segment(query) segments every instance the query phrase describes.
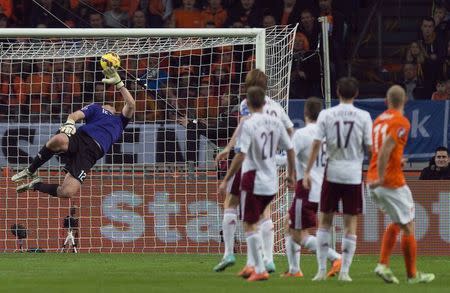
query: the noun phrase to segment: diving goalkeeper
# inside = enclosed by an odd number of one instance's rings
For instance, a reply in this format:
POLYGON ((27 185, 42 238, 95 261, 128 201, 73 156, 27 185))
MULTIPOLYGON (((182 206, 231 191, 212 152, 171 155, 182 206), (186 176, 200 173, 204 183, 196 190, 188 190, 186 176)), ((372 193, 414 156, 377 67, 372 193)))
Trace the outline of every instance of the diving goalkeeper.
POLYGON ((68 198, 77 194, 90 169, 95 165, 96 161, 104 156, 110 148, 121 136, 124 129, 132 117, 135 110, 135 100, 126 88, 119 75, 114 67, 108 67, 103 71, 105 78, 101 81, 106 84, 114 84, 116 88, 121 94, 125 103, 121 113, 116 112, 113 106, 107 105, 91 104, 69 115, 66 122, 59 128, 59 133, 53 136, 42 148, 32 162, 30 166, 12 177, 13 183, 28 179, 28 183, 23 184, 16 189, 18 193, 33 190, 43 192, 55 197, 68 198), (36 170, 56 154, 61 155, 67 162, 64 168, 67 173, 62 185, 43 183, 41 178, 36 176, 36 170), (85 119, 85 124, 76 129, 75 122, 85 119))

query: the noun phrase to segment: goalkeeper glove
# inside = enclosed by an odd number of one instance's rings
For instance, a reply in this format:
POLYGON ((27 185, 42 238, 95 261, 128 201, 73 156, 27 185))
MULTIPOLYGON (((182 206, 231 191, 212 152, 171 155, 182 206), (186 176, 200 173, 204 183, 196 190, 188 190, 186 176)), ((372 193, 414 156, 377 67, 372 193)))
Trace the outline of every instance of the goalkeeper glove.
POLYGON ((59 130, 60 132, 65 134, 69 137, 74 134, 76 133, 75 121, 71 119, 68 118, 66 122, 61 126, 59 130))
POLYGON ((117 90, 120 90, 124 85, 124 84, 121 79, 121 78, 114 67, 109 67, 102 71, 104 72, 105 78, 102 79, 102 82, 106 84, 113 84, 115 85, 117 90))

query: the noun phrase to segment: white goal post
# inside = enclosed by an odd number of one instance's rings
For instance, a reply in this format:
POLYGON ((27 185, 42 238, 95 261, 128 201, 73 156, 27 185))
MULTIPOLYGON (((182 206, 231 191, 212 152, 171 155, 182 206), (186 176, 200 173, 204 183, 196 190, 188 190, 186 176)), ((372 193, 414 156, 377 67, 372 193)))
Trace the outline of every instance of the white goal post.
MULTIPOLYGON (((49 251, 59 251, 68 233, 61 226, 71 206, 78 206, 79 237, 76 241, 79 252, 163 252, 186 253, 219 253, 223 248, 220 233, 224 200, 217 193, 218 182, 227 166, 214 166, 214 154, 229 139, 236 124, 238 104, 246 96, 243 84, 246 73, 253 68, 264 70, 269 78, 268 95, 278 101, 287 111, 292 55, 296 26, 278 26, 266 29, 0 29, 0 60, 2 84, 8 84, 1 92, 0 130, 2 145, 0 164, 4 171, 0 191, 2 195, 0 210, 0 251, 10 252, 17 250, 19 241, 24 249, 41 249, 49 251), (121 75, 137 102, 137 111, 122 138, 92 170, 83 184, 79 197, 68 200, 51 198, 32 191, 17 196, 14 185, 8 177, 25 166, 71 112, 93 102, 121 107, 121 95, 100 83, 102 75, 98 57, 109 52, 116 52, 121 58, 121 75), (14 224, 20 224, 27 230, 26 237, 20 240, 10 229, 14 224)), ((282 219, 287 207, 287 190, 284 180, 280 180, 281 188, 273 208, 276 231, 276 251, 282 251, 282 219)), ((61 183, 63 162, 55 157, 39 170, 39 175, 46 181, 61 183)), ((246 244, 240 228, 237 249, 246 244)))

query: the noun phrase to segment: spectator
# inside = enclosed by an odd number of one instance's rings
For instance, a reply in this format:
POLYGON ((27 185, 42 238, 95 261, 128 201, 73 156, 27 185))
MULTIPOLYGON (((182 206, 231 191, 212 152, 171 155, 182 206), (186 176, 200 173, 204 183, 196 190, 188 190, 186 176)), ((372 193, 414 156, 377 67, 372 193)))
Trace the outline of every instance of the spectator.
POLYGON ((432 96, 432 100, 445 100, 449 99, 449 97, 447 93, 446 81, 438 81, 436 87, 436 92, 434 92, 432 96))
POLYGON ((255 0, 239 0, 233 7, 229 12, 229 16, 227 26, 231 26, 235 27, 235 23, 238 22, 242 23, 243 27, 261 27, 262 23, 263 15, 259 5, 255 5, 255 0))
POLYGON ((0 29, 3 28, 8 28, 9 26, 9 20, 8 18, 5 14, 1 13, 0 14, 0 29))
POLYGON ((132 18, 132 22, 130 26, 130 27, 135 28, 146 28, 147 26, 145 13, 141 10, 136 10, 132 18))
POLYGON ((423 83, 425 89, 431 94, 435 86, 436 81, 438 73, 436 69, 436 61, 431 60, 428 55, 424 48, 417 42, 412 42, 409 47, 406 53, 405 59, 405 63, 409 63, 416 64, 417 72, 417 76, 419 80, 423 83))
POLYGON ((413 100, 423 98, 423 89, 422 82, 418 79, 417 74, 417 64, 407 63, 403 66, 404 81, 403 79, 402 85, 405 89, 408 100, 413 100))
POLYGON ((450 169, 449 165, 448 148, 441 146, 436 149, 435 155, 430 161, 429 166, 423 169, 420 175, 419 180, 450 180, 450 169))
POLYGON ((298 3, 302 1, 292 0, 283 0, 283 5, 280 5, 280 3, 277 3, 277 6, 273 7, 276 9, 276 13, 277 21, 279 24, 284 25, 293 24, 297 22, 299 18, 299 14, 298 3))
POLYGON ((227 11, 223 8, 221 4, 222 0, 208 0, 208 6, 204 9, 203 9, 201 13, 204 23, 207 23, 212 22, 216 28, 222 28, 226 22, 228 15, 227 11))
POLYGON ((276 25, 276 21, 274 16, 270 14, 265 14, 263 18, 263 27, 266 28, 271 27, 276 25))
POLYGON ((169 26, 173 28, 199 28, 204 27, 204 25, 201 12, 195 7, 196 0, 183 0, 182 8, 175 9, 172 15, 171 20, 169 26))
POLYGON ((4 121, 12 118, 20 113, 19 109, 26 103, 26 99, 25 92, 24 83, 19 73, 20 71, 19 67, 21 63, 14 63, 10 60, 1 60, 0 65, 0 120, 4 121))
POLYGON ((91 28, 104 28, 104 20, 102 14, 101 14, 97 12, 94 12, 89 15, 89 24, 91 28))
POLYGON ((156 28, 160 27, 164 27, 169 21, 173 11, 173 7, 172 0, 141 0, 141 3, 147 1, 148 5, 143 4, 143 7, 148 7, 148 13, 149 17, 148 20, 150 27, 154 27, 156 28))
POLYGON ((13 0, 0 0, 0 13, 5 15, 8 18, 12 18, 13 16, 13 0))
POLYGON ((442 80, 449 80, 450 78, 450 39, 447 43, 447 53, 441 63, 441 69, 439 73, 439 78, 442 80))
POLYGON ((333 10, 332 5, 332 0, 318 0, 320 11, 321 16, 327 16, 330 24, 329 32, 330 36, 330 61, 334 64, 335 68, 334 69, 335 77, 341 77, 344 72, 344 63, 343 61, 345 56, 344 51, 344 30, 345 24, 344 17, 339 11, 333 10))
POLYGON ((310 46, 311 49, 316 49, 319 41, 319 28, 318 23, 316 19, 311 11, 307 9, 306 9, 301 12, 301 14, 300 18, 301 24, 300 32, 302 32, 308 39, 310 46))
POLYGON ((294 42, 294 55, 292 65, 290 89, 290 98, 293 99, 306 98, 315 95, 320 95, 320 65, 318 55, 309 51, 309 45, 307 37, 301 33, 297 33, 294 42))
POLYGON ((104 14, 104 22, 105 26, 113 28, 122 28, 127 26, 128 22, 128 17, 127 13, 121 10, 121 0, 109 0, 109 2, 110 10, 107 10, 104 14))
POLYGON ((432 60, 436 60, 445 56, 445 44, 443 39, 435 33, 435 20, 431 17, 426 17, 422 19, 421 28, 421 32, 419 38, 419 42, 425 49, 428 54, 432 60))
POLYGON ((436 5, 435 10, 434 8, 433 18, 435 22, 435 31, 439 37, 445 40, 448 40, 450 28, 449 20, 447 18, 447 13, 448 15, 447 8, 443 5, 436 5))

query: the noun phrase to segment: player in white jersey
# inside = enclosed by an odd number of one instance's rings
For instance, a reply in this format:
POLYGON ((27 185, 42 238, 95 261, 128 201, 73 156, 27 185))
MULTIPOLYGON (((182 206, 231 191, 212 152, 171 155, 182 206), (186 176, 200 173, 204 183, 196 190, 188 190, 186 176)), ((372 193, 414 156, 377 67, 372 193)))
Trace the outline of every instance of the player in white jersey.
POLYGON ((263 113, 264 97, 264 89, 257 87, 250 87, 247 91, 248 106, 252 115, 243 122, 239 141, 238 150, 226 175, 219 188, 220 194, 225 195, 228 182, 242 166, 241 194, 241 208, 247 240, 248 255, 252 257, 254 262, 253 272, 246 276, 249 281, 267 280, 269 275, 265 267, 260 248, 262 244, 261 236, 258 232, 258 223, 261 219, 265 209, 275 196, 278 191, 278 172, 276 164, 275 155, 278 148, 287 150, 288 168, 288 175, 287 179, 289 186, 294 186, 295 178, 295 155, 289 135, 280 120, 273 116, 263 113))
MULTIPOLYGON (((234 243, 237 220, 237 210, 240 200, 240 182, 241 172, 237 172, 233 179, 229 181, 228 191, 224 201, 224 213, 222 225, 223 236, 225 247, 224 255, 219 264, 214 267, 214 271, 219 272, 224 270, 235 263, 234 248, 234 243)), ((274 230, 274 226, 270 216, 270 206, 265 210, 264 218, 259 225, 263 240, 264 261, 269 272, 275 272, 275 266, 273 260, 274 230)), ((263 108, 263 112, 279 118, 290 135, 293 133, 293 124, 280 104, 265 95, 265 103, 263 108)), ((245 82, 246 88, 253 86, 257 86, 267 90, 267 77, 264 72, 258 69, 254 69, 247 74, 245 82)), ((241 123, 237 128, 228 144, 223 151, 216 156, 216 161, 222 160, 226 160, 231 150, 235 145, 240 132, 241 123)), ((248 118, 250 114, 246 100, 241 102, 240 109, 241 122, 248 118)), ((240 275, 248 275, 249 269, 255 265, 249 257, 248 272, 242 271, 240 275)))
MULTIPOLYGON (((300 251, 302 246, 315 253, 317 249, 317 241, 315 236, 309 234, 309 230, 316 227, 317 223, 317 213, 326 160, 326 152, 325 143, 322 143, 320 151, 315 163, 311 170, 311 188, 308 190, 303 187, 302 183, 304 171, 310 155, 313 141, 317 130, 316 120, 322 108, 322 101, 314 96, 306 100, 304 107, 305 127, 296 131, 293 137, 293 142, 296 158, 296 171, 297 181, 295 195, 287 216, 285 243, 286 255, 288 259, 289 269, 281 276, 286 277, 304 277, 300 267, 300 251)), ((332 268, 327 276, 335 275, 339 270, 341 266, 340 256, 334 249, 328 248, 328 259, 333 262, 332 268)))
POLYGON ((358 82, 353 78, 341 78, 337 83, 337 94, 340 100, 340 104, 329 109, 322 111, 319 115, 317 123, 318 129, 313 143, 312 150, 304 176, 303 183, 304 187, 308 189, 311 185, 311 171, 320 150, 322 141, 326 139, 327 152, 328 156, 325 177, 321 191, 319 225, 317 236, 318 245, 317 256, 319 271, 313 280, 326 280, 326 257, 330 242, 330 229, 332 225, 334 214, 338 209, 339 202, 342 198, 344 221, 344 235, 342 239, 342 264, 338 280, 345 281, 351 281, 349 270, 356 248, 356 241, 357 215, 361 213, 363 204, 362 185, 362 167, 365 151, 370 152, 372 143, 371 133, 372 129, 372 121, 369 113, 353 106, 353 102, 358 93, 358 82))

